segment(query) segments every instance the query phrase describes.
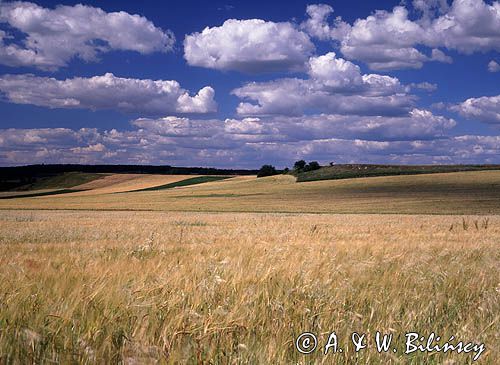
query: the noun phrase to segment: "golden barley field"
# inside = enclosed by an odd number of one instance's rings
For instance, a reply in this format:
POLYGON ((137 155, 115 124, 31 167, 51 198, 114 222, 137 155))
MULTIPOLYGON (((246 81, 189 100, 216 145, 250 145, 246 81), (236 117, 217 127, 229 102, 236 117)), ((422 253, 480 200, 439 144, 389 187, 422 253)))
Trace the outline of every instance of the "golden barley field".
POLYGON ((209 364, 494 364, 500 363, 500 219, 498 212, 498 191, 486 189, 499 185, 499 173, 434 176, 434 188, 423 175, 410 180, 385 178, 385 190, 378 178, 302 184, 295 184, 286 177, 257 179, 246 177, 161 191, 73 196, 62 195, 0 200, 0 363, 13 364, 38 363, 209 364), (427 336, 434 331, 445 341, 452 336, 461 341, 485 345, 479 359, 473 363, 473 353, 416 352, 405 354, 405 333, 412 331, 427 336), (305 331, 317 334, 318 348, 310 355, 300 354, 294 346, 298 335, 305 331), (372 339, 377 330, 394 336, 393 351, 377 353, 372 339), (331 213, 348 205, 342 202, 358 188, 359 194, 351 200, 359 211, 378 208, 382 214, 331 213), (414 211, 422 208, 416 202, 406 214, 388 214, 409 202, 412 194, 414 201, 424 199, 435 204, 424 215, 414 211), (331 331, 335 331, 343 352, 323 354, 322 349, 331 331), (368 347, 356 353, 350 338, 352 331, 367 334, 368 347), (261 202, 255 209, 269 212, 236 212, 240 200, 242 210, 250 210, 250 202, 261 202), (400 190, 402 196, 392 195, 394 200, 381 198, 388 192, 400 190), (303 202, 293 202, 301 194, 293 189, 302 189, 303 202), (221 210, 195 212, 196 201, 201 210, 221 210), (455 191, 443 192, 454 183, 455 191), (323 214, 307 214, 312 208, 323 214), (230 193, 244 195, 241 200, 230 193), (133 210, 148 207, 150 211, 133 210))

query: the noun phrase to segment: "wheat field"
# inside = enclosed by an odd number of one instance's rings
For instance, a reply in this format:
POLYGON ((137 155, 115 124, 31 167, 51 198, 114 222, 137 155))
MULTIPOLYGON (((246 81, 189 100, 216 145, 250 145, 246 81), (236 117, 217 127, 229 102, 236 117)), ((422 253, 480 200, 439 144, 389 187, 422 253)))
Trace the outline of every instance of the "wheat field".
POLYGON ((444 339, 454 335, 457 339, 485 344, 485 349, 477 363, 499 364, 500 268, 500 217, 495 215, 428 215, 224 213, 109 211, 74 211, 0 210, 0 363, 249 364, 470 364, 473 354, 415 353, 404 355, 402 335, 410 330, 425 334, 435 331, 444 339), (295 350, 294 340, 304 330, 316 333, 321 342, 332 330, 337 333, 345 352, 323 356, 320 349, 307 356, 295 350), (371 347, 356 354, 348 340, 352 331, 364 332, 371 336, 377 331, 394 334, 398 352, 378 353, 371 347))

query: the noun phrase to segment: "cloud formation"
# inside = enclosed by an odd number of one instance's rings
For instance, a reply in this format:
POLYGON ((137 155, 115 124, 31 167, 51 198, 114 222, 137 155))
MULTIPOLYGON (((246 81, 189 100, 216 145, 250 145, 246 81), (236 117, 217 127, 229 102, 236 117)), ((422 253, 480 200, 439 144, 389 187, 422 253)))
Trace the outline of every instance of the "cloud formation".
POLYGON ((165 164, 191 166, 239 167, 254 168, 271 161, 278 166, 288 166, 299 158, 314 159, 324 163, 332 161, 339 163, 363 162, 370 163, 464 163, 500 163, 500 137, 467 135, 426 140, 413 140, 377 141, 358 138, 325 138, 309 140, 275 142, 259 139, 235 140, 229 137, 221 143, 212 141, 216 137, 190 137, 182 136, 174 137, 155 133, 148 129, 129 131, 82 129, 76 131, 60 128, 56 129, 12 129, 0 130, 0 164, 7 165, 38 163, 122 163, 145 164, 165 164))
POLYGON ((488 64, 488 71, 493 73, 498 72, 500 71, 500 64, 493 60, 491 60, 488 64))
MULTIPOLYGON (((352 60, 364 61, 372 69, 420 68, 426 62, 453 62, 446 50, 462 53, 482 52, 500 49, 500 2, 456 0, 450 5, 444 0, 412 0, 413 11, 407 6, 397 6, 391 11, 378 11, 349 25, 338 16, 331 22, 332 7, 323 4, 307 6, 308 19, 299 26, 288 22, 278 23, 256 19, 244 20, 229 19, 220 26, 205 28, 202 32, 186 35, 184 42, 184 56, 189 65, 225 71, 232 70, 248 73, 285 71, 301 72, 301 76, 273 79, 265 75, 260 82, 246 82, 231 92, 240 99, 235 116, 204 119, 191 115, 217 112, 214 88, 207 86, 192 94, 176 81, 117 77, 111 73, 100 76, 59 79, 28 74, 0 75, 0 92, 5 101, 51 108, 103 110, 110 109, 142 116, 132 121, 130 127, 107 130, 56 128, 0 129, 0 164, 41 163, 145 163, 231 167, 257 167, 264 163, 287 165, 299 158, 314 159, 325 162, 422 163, 500 163, 500 136, 449 136, 457 121, 433 113, 418 105, 418 96, 435 91, 438 85, 412 78, 404 86, 398 78, 374 73, 364 73, 352 60), (343 56, 339 57, 333 52, 317 55, 310 37, 334 42, 343 56)), ((67 65, 74 57, 93 62, 101 53, 113 50, 131 50, 141 53, 166 52, 172 49, 174 38, 171 32, 159 29, 144 17, 123 12, 107 13, 100 9, 82 5, 45 8, 26 2, 0 3, 0 63, 15 66, 34 66, 48 71, 67 65)), ((496 125, 500 124, 500 95, 471 98, 453 106, 443 100, 439 105, 467 119, 496 125)), ((489 71, 496 72, 499 65, 493 60, 488 64, 489 71)))
POLYGON ((500 124, 500 95, 489 97, 470 98, 459 104, 451 106, 450 109, 458 113, 468 119, 493 124, 500 124))
POLYGON ((197 165, 233 167, 255 167, 270 161, 289 164, 294 158, 313 156, 324 161, 330 161, 334 150, 336 160, 348 162, 358 153, 364 152, 366 161, 375 161, 402 152, 407 148, 414 150, 419 148, 430 161, 433 157, 432 150, 424 151, 418 143, 427 146, 433 145, 434 140, 448 140, 445 133, 456 124, 454 120, 435 115, 425 110, 414 109, 406 117, 362 117, 325 114, 290 118, 281 116, 260 118, 224 119, 196 119, 184 117, 142 118, 132 121, 133 130, 116 130, 100 131, 94 128, 84 128, 76 131, 65 128, 21 129, 0 129, 0 164, 4 165, 35 162, 84 163, 163 163, 183 165, 197 165))
POLYGON ((406 94, 406 89, 402 86, 397 78, 375 74, 366 74, 362 75, 358 66, 341 58, 336 58, 336 54, 332 52, 325 55, 310 58, 308 64, 309 79, 287 78, 266 82, 252 82, 234 90, 232 93, 245 101, 240 103, 237 109, 238 114, 251 116, 260 115, 301 115, 309 111, 327 113, 359 115, 373 115, 390 116, 407 114, 412 108, 416 97, 406 94))
POLYGON ((405 6, 397 6, 391 11, 379 10, 364 19, 358 19, 351 25, 337 17, 331 25, 327 22, 334 9, 327 5, 311 5, 306 9, 310 18, 301 25, 310 35, 325 40, 329 39, 339 43, 341 52, 346 58, 365 62, 373 70, 385 70, 409 68, 421 68, 424 62, 433 61, 449 63, 453 60, 438 48, 445 48, 467 54, 480 51, 500 50, 500 2, 494 1, 491 5, 481 0, 454 0, 450 7, 446 1, 436 0, 430 1, 414 0, 413 7, 422 14, 417 20, 410 20, 409 11, 405 6), (421 49, 421 45, 429 48, 426 55, 421 49))
POLYGON ((334 114, 323 114, 297 117, 279 116, 255 118, 251 117, 238 119, 230 118, 223 120, 214 119, 210 120, 200 120, 187 118, 169 117, 156 119, 142 118, 133 121, 132 125, 155 134, 167 137, 212 137, 221 142, 225 140, 261 142, 280 141, 288 142, 329 138, 359 138, 376 141, 397 140, 428 139, 442 138, 448 130, 456 125, 456 121, 441 116, 437 116, 426 110, 414 109, 406 116, 401 117, 361 116, 349 116, 334 114))
POLYGON ((24 35, 19 37, 0 29, 0 63, 9 66, 32 66, 46 70, 53 70, 67 65, 72 58, 79 58, 86 61, 94 61, 98 58, 99 54, 113 50, 134 51, 144 54, 155 52, 167 52, 172 50, 175 42, 175 37, 171 31, 158 28, 150 21, 144 17, 127 13, 122 11, 108 13, 99 8, 79 4, 74 6, 68 6, 60 5, 53 9, 45 8, 30 2, 0 2, 0 26, 6 24, 24 35))
POLYGON ((418 83, 411 83, 409 86, 409 90, 415 89, 422 90, 426 91, 430 93, 437 90, 437 84, 433 84, 428 82, 422 82, 418 83))
POLYGON ((110 109, 133 113, 142 113, 146 115, 159 115, 173 113, 208 113, 217 111, 217 105, 214 99, 215 92, 212 87, 207 86, 198 91, 196 95, 192 96, 175 81, 123 78, 117 77, 110 73, 100 76, 96 76, 89 78, 78 77, 64 80, 58 80, 54 78, 41 77, 28 74, 22 75, 10 75, 0 76, 0 90, 10 102, 20 104, 28 104, 51 108, 79 108, 95 110, 110 109))
POLYGON ((298 30, 288 22, 278 23, 257 19, 243 20, 229 19, 224 22, 222 26, 209 28, 205 28, 201 33, 194 33, 185 37, 184 44, 184 56, 189 65, 221 70, 233 70, 250 73, 295 70, 301 70, 305 62, 314 50, 314 46, 306 34, 298 30))
POLYGON ((313 4, 307 6, 306 11, 309 17, 308 19, 301 24, 301 28, 313 37, 323 40, 337 40, 342 39, 348 35, 351 29, 351 26, 342 20, 340 16, 336 17, 333 22, 333 26, 328 24, 327 19, 334 13, 334 9, 330 5, 324 4, 313 4))

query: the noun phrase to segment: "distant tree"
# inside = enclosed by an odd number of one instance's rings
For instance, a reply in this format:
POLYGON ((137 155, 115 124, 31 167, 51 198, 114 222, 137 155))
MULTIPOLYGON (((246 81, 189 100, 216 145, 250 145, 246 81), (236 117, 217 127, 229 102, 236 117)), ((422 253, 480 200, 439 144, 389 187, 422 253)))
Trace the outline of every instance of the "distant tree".
POLYGON ((308 166, 310 171, 312 171, 317 170, 321 168, 320 164, 316 161, 313 161, 308 164, 308 166))
POLYGON ((261 177, 270 176, 278 174, 275 167, 271 165, 263 165, 260 169, 257 175, 257 177, 261 177))
POLYGON ((294 170, 298 171, 302 171, 305 167, 306 165, 306 161, 302 160, 298 160, 300 161, 296 161, 294 165, 294 170))
POLYGON ((304 167, 302 171, 305 172, 317 170, 321 167, 317 161, 312 161, 304 167))
POLYGON ((289 172, 290 171, 288 167, 285 167, 283 171, 283 174, 288 174, 289 172))

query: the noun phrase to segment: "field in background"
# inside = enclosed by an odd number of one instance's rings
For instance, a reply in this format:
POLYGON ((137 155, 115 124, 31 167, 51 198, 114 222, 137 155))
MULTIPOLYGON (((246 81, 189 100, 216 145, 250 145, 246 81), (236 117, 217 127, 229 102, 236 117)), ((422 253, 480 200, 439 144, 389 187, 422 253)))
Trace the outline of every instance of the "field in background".
MULTIPOLYGON (((165 175, 143 174, 96 174, 98 178, 91 179, 90 176, 85 180, 89 181, 79 185, 74 185, 63 178, 71 173, 58 176, 45 180, 44 185, 52 186, 52 189, 33 189, 18 191, 10 191, 0 192, 0 199, 24 198, 44 196, 49 196, 65 194, 65 196, 83 196, 109 194, 128 192, 139 190, 155 189, 160 186, 177 183, 192 178, 196 178, 196 175, 165 175)), ((83 175, 93 175, 91 174, 80 174, 83 175)), ((74 182, 74 178, 70 180, 74 182)))
POLYGON ((294 350, 293 340, 302 331, 316 332, 323 342, 327 332, 335 330, 344 344, 353 330, 372 334, 378 330, 394 334, 399 353, 378 354, 372 349, 358 353, 359 364, 470 364, 472 355, 426 354, 403 355, 404 332, 417 331, 427 335, 434 330, 447 339, 452 335, 465 341, 484 342, 487 350, 481 355, 480 364, 497 364, 499 359, 499 267, 500 217, 466 216, 335 215, 138 212, 2 211, 0 215, 0 362, 122 362, 127 364, 152 363, 157 359, 169 363, 250 363, 255 364, 328 363, 351 364, 357 360, 352 348, 344 345, 345 353, 323 357, 319 352, 305 357, 294 350))
POLYGON ((337 164, 330 166, 324 166, 319 169, 297 174, 297 182, 354 178, 364 177, 385 176, 412 175, 438 173, 458 172, 473 171, 500 170, 500 165, 384 165, 362 164, 337 164))
POLYGON ((156 191, 131 192, 124 194, 111 194, 120 191, 137 190, 191 178, 193 176, 163 175, 150 175, 126 182, 126 189, 119 184, 104 188, 75 193, 41 197, 0 200, 0 209, 70 209, 117 210, 196 211, 257 212, 355 213, 434 214, 500 214, 500 171, 480 171, 407 176, 378 177, 296 183, 294 177, 289 175, 280 175, 264 178, 257 178, 249 176, 238 177, 195 185, 156 191))
POLYGON ((78 196, 101 195, 129 192, 139 190, 152 188, 185 180, 193 177, 193 175, 165 175, 143 174, 112 174, 106 179, 95 181, 91 183, 98 186, 93 186, 89 184, 81 185, 74 188, 81 190, 80 192, 72 194, 72 196, 78 196), (97 184, 101 182, 106 184, 97 184))
POLYGON ((36 182, 20 186, 13 190, 24 191, 29 191, 47 189, 65 189, 72 188, 79 185, 88 184, 92 182, 97 181, 106 177, 110 175, 106 174, 90 173, 72 172, 68 172, 53 176, 49 176, 38 179, 36 182))

